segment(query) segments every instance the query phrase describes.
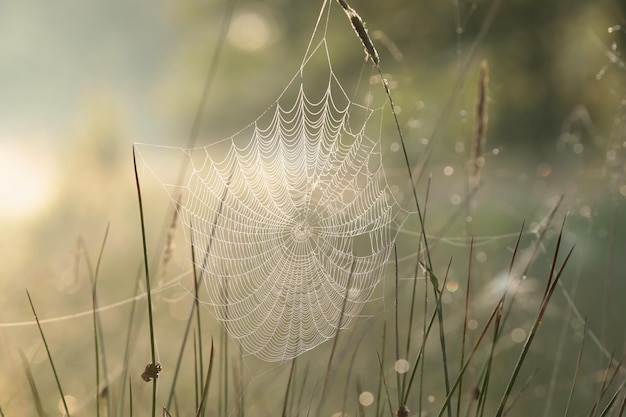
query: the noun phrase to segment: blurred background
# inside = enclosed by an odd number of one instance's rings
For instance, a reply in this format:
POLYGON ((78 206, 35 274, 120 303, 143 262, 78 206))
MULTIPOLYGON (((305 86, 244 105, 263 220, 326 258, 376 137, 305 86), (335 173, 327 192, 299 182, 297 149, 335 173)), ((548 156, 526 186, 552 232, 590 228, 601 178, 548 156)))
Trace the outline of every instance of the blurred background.
MULTIPOLYGON (((28 289, 42 319, 79 313, 91 309, 90 265, 94 269, 107 228, 110 224, 99 272, 99 304, 108 305, 132 297, 142 262, 140 228, 132 160, 133 142, 186 147, 210 66, 215 65, 196 145, 210 144, 243 129, 273 103, 299 68, 323 2, 306 0, 227 1, 73 1, 0 1, 0 325, 0 406, 5 410, 29 410, 29 394, 18 351, 43 370, 43 389, 55 393, 36 327, 16 324, 33 318, 24 289, 28 289), (225 42, 220 42, 220 30, 232 10, 225 42)), ((448 0, 353 0, 351 4, 365 21, 381 58, 381 68, 391 87, 412 163, 431 151, 417 188, 424 193, 429 175, 432 181, 428 207, 433 234, 442 229, 444 238, 434 254, 443 268, 452 254, 459 258, 451 279, 460 282, 467 272, 468 235, 485 236, 484 245, 475 253, 485 287, 507 265, 522 220, 530 230, 544 219, 561 195, 565 195, 558 218, 569 212, 565 242, 578 248, 563 289, 597 335, 603 347, 621 357, 624 349, 624 246, 626 126, 626 5, 619 0, 504 0, 496 11, 493 1, 448 0), (479 66, 482 59, 489 63, 488 122, 481 187, 471 208, 465 208, 479 66)), ((364 85, 376 92, 376 75, 339 6, 332 3, 327 37, 333 71, 349 93, 364 85)), ((83 357, 88 365, 93 351, 83 347, 92 338, 89 317, 51 323, 48 329, 65 373, 72 376, 83 357)), ((159 183, 146 178, 145 191, 149 248, 159 257, 158 243, 167 228, 171 206, 159 183)), ((390 183, 406 190, 406 177, 391 117, 386 117, 380 144, 390 183)), ((170 330, 185 316, 190 297, 175 288, 158 299, 155 308, 174 322, 157 330, 164 357, 170 330)), ((106 331, 119 356, 126 332, 130 303, 103 313, 106 331)), ((76 377, 66 377, 69 391, 78 399, 91 395, 91 378, 76 371, 76 377)), ((182 240, 172 266, 155 280, 161 285, 175 279, 188 258, 182 240)), ((568 296, 556 296, 552 330, 563 329, 568 296)), ((593 368, 606 361, 600 349, 595 346, 593 368)), ((409 239, 400 252, 409 257, 416 244, 409 239)), ((146 359, 148 350, 140 335, 137 352, 146 359)), ((529 395, 545 396, 547 384, 541 385, 529 395)), ((451 305, 465 296, 451 291, 451 305)), ((403 273, 409 277, 414 266, 407 261, 403 273)), ((406 222, 408 230, 418 230, 415 219, 406 222)), ((383 310, 388 310, 391 302, 382 295, 383 310)), ((253 379, 262 373, 249 365, 253 379)), ((362 103, 362 95, 349 98, 362 103)))

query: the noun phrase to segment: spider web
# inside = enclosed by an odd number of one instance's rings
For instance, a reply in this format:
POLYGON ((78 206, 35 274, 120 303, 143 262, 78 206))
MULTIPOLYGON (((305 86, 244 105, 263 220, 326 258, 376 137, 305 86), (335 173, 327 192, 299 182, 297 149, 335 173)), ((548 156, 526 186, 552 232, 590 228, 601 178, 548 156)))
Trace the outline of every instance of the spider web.
POLYGON ((246 352, 269 362, 291 359, 333 337, 338 329, 345 329, 359 315, 383 276, 397 233, 408 214, 396 201, 385 178, 380 149, 381 108, 373 109, 351 101, 332 70, 325 34, 317 45, 309 48, 300 70, 280 96, 257 120, 233 136, 204 147, 189 149, 139 146, 140 155, 149 150, 161 150, 167 153, 163 162, 177 154, 188 168, 184 181, 167 181, 154 163, 145 163, 170 194, 194 252, 195 266, 201 275, 206 293, 202 300, 210 305, 216 317, 246 352), (304 72, 313 56, 325 56, 328 78, 327 87, 312 93, 306 92, 304 72))

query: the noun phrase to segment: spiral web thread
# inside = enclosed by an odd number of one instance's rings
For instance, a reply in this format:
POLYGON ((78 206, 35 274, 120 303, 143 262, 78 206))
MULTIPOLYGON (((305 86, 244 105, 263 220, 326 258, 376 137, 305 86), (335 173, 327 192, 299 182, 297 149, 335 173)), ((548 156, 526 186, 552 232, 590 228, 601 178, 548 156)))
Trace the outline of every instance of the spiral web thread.
MULTIPOLYGON (((196 267, 201 274, 206 294, 202 301, 208 303, 231 337, 239 341, 244 351, 267 361, 289 360, 333 337, 338 329, 346 328, 360 313, 382 277, 398 231, 407 214, 394 199, 384 175, 378 139, 372 140, 366 132, 373 115, 381 112, 352 103, 330 69, 327 88, 317 100, 310 98, 300 77, 296 76, 278 100, 254 123, 234 136, 210 146, 190 149, 167 148, 182 156, 189 166, 189 174, 181 184, 164 183, 175 203, 189 243, 193 245, 196 267), (350 116, 358 112, 365 115, 355 130, 351 129, 350 116), (287 99, 287 91, 295 92, 295 99, 287 99), (225 144, 227 149, 224 155, 218 156, 225 144)), ((315 50, 329 56, 324 38, 315 50)))

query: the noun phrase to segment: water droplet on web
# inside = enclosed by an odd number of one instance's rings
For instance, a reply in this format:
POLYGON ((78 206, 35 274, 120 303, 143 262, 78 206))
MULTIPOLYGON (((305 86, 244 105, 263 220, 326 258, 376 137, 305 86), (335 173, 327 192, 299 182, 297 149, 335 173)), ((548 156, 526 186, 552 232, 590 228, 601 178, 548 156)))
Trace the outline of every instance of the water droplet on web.
POLYGON ((397 152, 400 148, 400 146, 398 142, 393 142, 390 146, 390 150, 393 152, 397 152))
POLYGON ((451 176, 454 172, 454 168, 451 166, 446 166, 443 171, 446 176, 451 176))

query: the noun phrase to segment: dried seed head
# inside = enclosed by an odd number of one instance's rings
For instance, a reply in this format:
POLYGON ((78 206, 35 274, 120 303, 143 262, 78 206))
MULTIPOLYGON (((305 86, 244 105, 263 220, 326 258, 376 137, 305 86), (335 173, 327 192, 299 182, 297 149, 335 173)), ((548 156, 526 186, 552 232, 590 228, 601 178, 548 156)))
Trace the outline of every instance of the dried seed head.
POLYGON ((378 66, 379 64, 379 56, 369 35, 363 20, 355 10, 349 6, 345 0, 338 0, 338 2, 350 20, 350 22, 355 32, 359 38, 364 48, 366 56, 366 60, 371 58, 373 63, 378 66))

